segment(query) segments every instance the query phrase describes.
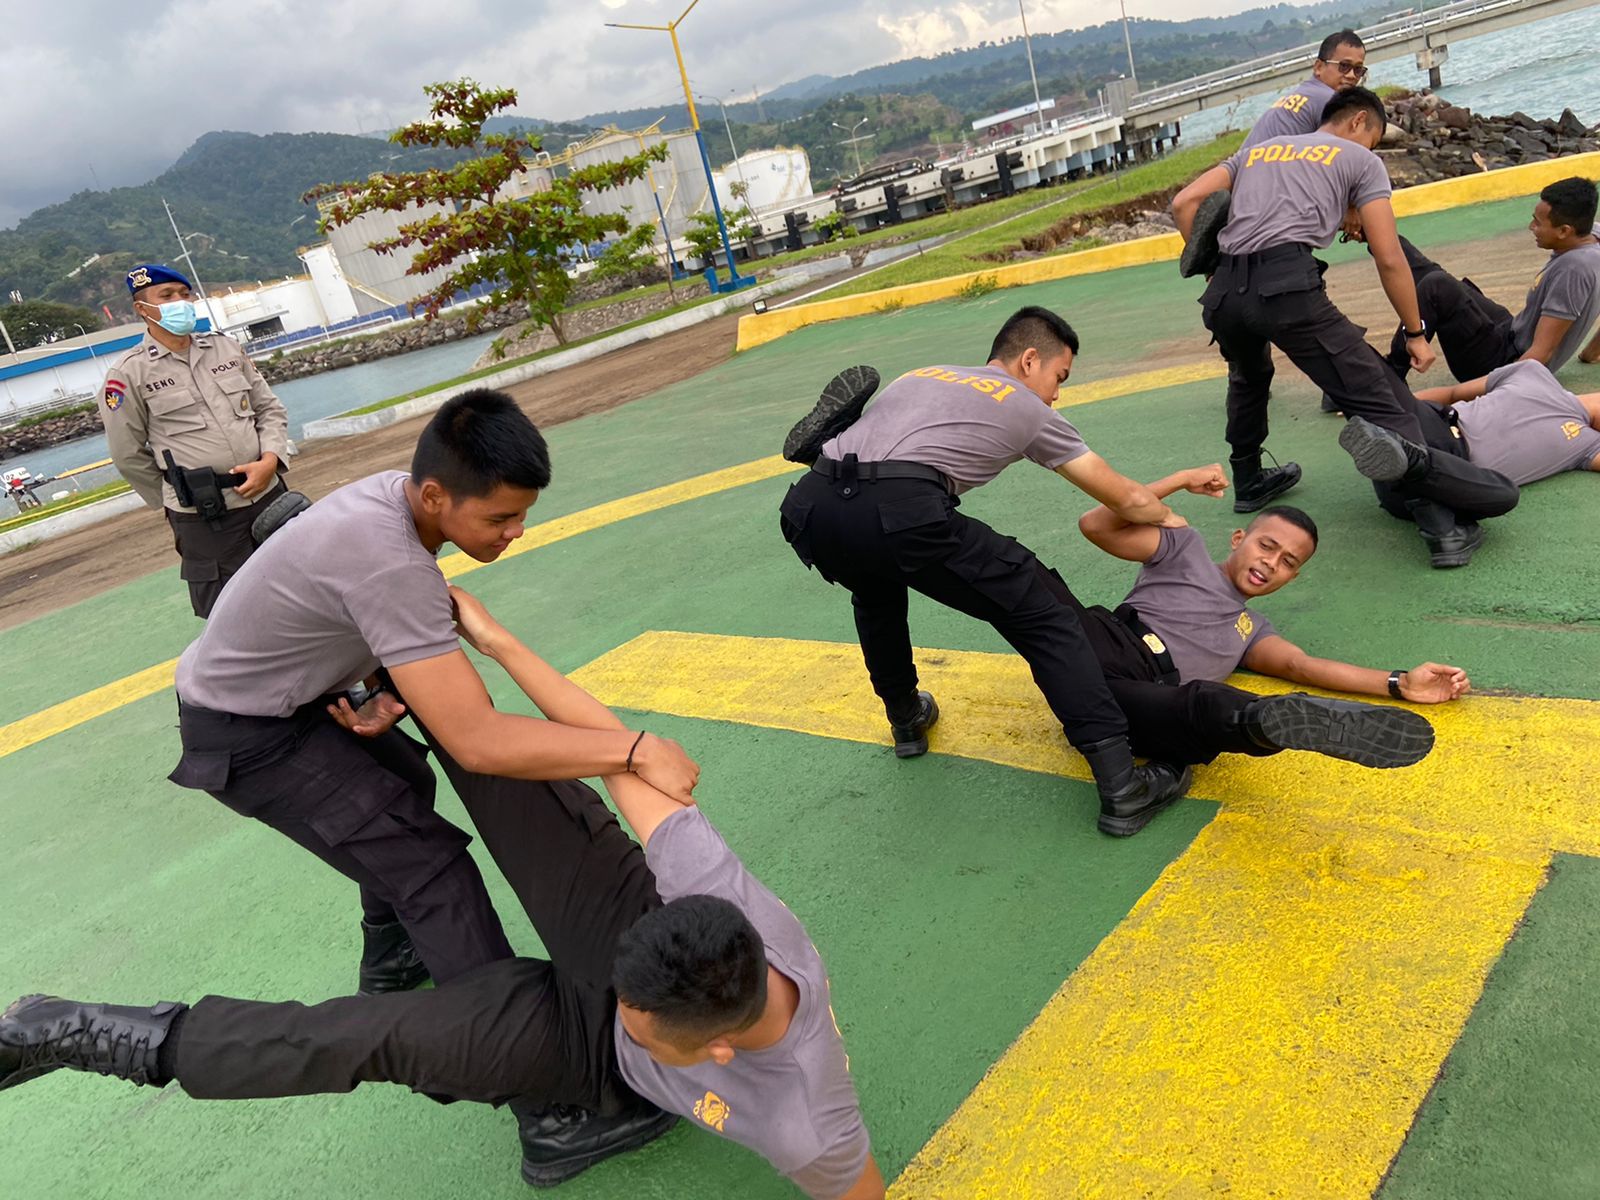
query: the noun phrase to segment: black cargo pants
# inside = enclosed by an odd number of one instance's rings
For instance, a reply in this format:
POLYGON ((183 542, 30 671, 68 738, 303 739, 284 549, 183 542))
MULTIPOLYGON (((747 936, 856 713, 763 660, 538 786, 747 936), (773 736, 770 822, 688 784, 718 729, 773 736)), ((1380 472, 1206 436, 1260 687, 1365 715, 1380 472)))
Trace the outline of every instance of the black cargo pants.
MULTIPOLYGON (((1420 313, 1452 375, 1461 382, 1477 379, 1521 357, 1513 341, 1514 314, 1485 295, 1470 279, 1458 279, 1417 250, 1406 238, 1399 239, 1413 276, 1420 313)), ((1386 360, 1403 380, 1410 368, 1403 326, 1398 325, 1386 360)))
POLYGON ((854 487, 810 471, 790 489, 780 507, 781 532, 802 562, 851 592, 857 632, 872 685, 893 722, 914 716, 918 681, 908 622, 909 589, 991 625, 1027 661, 1036 683, 1074 747, 1128 734, 1128 727, 1085 634, 1076 602, 1064 583, 1019 542, 957 512, 958 499, 936 483, 913 479, 868 480, 870 464, 862 463, 863 476, 854 487))
POLYGON ((173 533, 175 548, 180 557, 180 576, 187 584, 194 614, 207 619, 225 584, 243 565, 255 549, 250 528, 267 506, 287 490, 280 479, 260 498, 247 506, 229 510, 214 526, 198 514, 163 510, 173 533))

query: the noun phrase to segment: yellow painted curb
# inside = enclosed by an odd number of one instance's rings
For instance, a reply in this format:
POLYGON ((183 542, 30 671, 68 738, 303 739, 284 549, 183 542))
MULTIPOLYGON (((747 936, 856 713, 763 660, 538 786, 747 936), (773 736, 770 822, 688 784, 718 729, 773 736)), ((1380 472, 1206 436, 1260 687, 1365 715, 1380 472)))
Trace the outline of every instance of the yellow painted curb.
MULTIPOLYGON (((980 276, 1002 289, 1177 259, 1184 243, 1173 233, 865 293, 745 315, 739 321, 737 351, 752 349, 810 325, 954 298, 980 276)), ((1600 173, 1600 151, 1534 163, 1396 190, 1393 201, 1396 217, 1414 216, 1475 204, 1535 194, 1548 184, 1575 174, 1591 178, 1600 173)))

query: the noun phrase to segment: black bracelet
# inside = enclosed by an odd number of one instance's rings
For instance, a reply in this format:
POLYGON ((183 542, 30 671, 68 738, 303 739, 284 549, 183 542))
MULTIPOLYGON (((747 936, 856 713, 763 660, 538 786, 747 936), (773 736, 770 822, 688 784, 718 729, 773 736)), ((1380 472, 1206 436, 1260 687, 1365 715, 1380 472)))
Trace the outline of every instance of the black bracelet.
POLYGON ((1394 670, 1389 674, 1387 684, 1389 694, 1394 698, 1402 701, 1404 697, 1401 687, 1401 679, 1405 672, 1401 670, 1394 670))
POLYGON ((634 754, 643 738, 646 734, 646 731, 640 731, 627 756, 625 767, 626 771, 630 773, 634 772, 633 760, 634 754))

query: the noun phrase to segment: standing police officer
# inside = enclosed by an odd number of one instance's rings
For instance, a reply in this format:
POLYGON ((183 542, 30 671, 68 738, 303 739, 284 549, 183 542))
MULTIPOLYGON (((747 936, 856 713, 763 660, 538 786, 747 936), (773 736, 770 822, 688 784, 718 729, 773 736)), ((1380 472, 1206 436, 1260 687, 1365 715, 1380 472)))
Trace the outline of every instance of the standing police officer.
MULTIPOLYGON (((1221 189, 1232 193, 1229 215, 1217 238, 1219 261, 1201 301, 1204 322, 1230 366, 1227 436, 1240 486, 1260 473, 1260 454, 1266 437, 1272 346, 1276 346, 1350 417, 1366 418, 1340 439, 1355 454, 1371 425, 1387 429, 1413 445, 1427 444, 1409 391, 1352 322, 1330 302, 1321 279, 1325 267, 1311 251, 1329 245, 1351 207, 1358 210, 1385 292, 1403 324, 1411 366, 1423 372, 1435 361, 1419 312, 1411 273, 1399 243, 1386 170, 1373 151, 1384 133, 1387 118, 1380 98, 1357 86, 1329 100, 1321 128, 1312 136, 1275 138, 1238 153, 1189 184, 1173 201, 1173 217, 1187 242, 1201 201, 1221 189)), ((1429 471, 1395 484, 1405 509, 1418 526, 1435 567, 1465 566, 1484 537, 1475 517, 1508 510, 1504 478, 1458 457, 1441 455, 1429 471)))
POLYGON ((1310 134, 1320 128, 1326 103, 1340 92, 1361 84, 1366 77, 1364 42, 1354 30, 1345 29, 1326 37, 1319 47, 1310 78, 1276 100, 1256 122, 1241 147, 1245 150, 1276 137, 1310 134))
MULTIPOLYGON (((781 506, 781 530, 802 562, 851 591, 856 625, 872 687, 883 702, 899 758, 923 754, 939 712, 931 694, 919 690, 908 624, 908 588, 991 625, 1022 655, 1068 738, 1089 763, 1101 796, 1100 831, 1116 836, 1132 835, 1186 790, 1189 773, 1164 763, 1134 766, 1125 716, 1113 698, 1078 615, 1081 608, 1063 581, 1017 541, 957 512, 960 493, 985 484, 1022 457, 1054 471, 1132 523, 1182 526, 1185 522, 1143 485, 1124 477, 1088 448, 1074 427, 1052 408, 1078 349, 1077 333, 1057 314, 1032 305, 1016 312, 995 336, 986 367, 925 367, 896 379, 861 417, 823 445, 808 474, 790 489, 781 506)), ((848 371, 827 390, 808 423, 828 412, 848 371)))
POLYGON ((115 467, 150 508, 163 510, 171 527, 195 614, 207 618, 224 584, 252 553, 251 525, 264 508, 284 490, 278 478, 287 458, 287 414, 238 342, 215 332, 195 335, 196 310, 189 280, 164 265, 139 265, 126 276, 134 310, 148 326, 144 339, 115 362, 105 381, 100 411, 115 467))

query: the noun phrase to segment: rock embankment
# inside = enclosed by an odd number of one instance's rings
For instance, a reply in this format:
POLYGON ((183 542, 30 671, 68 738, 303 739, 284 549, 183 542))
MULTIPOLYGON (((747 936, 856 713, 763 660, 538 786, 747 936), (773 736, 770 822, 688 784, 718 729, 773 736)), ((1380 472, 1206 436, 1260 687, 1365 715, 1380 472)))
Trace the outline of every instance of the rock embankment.
POLYGON ((1568 108, 1556 119, 1536 120, 1519 111, 1507 116, 1478 116, 1465 106, 1452 104, 1427 91, 1402 96, 1389 102, 1390 131, 1378 154, 1384 160, 1395 187, 1411 186, 1509 166, 1600 150, 1600 126, 1588 127, 1568 108))
POLYGON ((91 408, 85 411, 67 414, 29 425, 0 428, 0 461, 19 455, 99 433, 102 427, 97 412, 91 408))

